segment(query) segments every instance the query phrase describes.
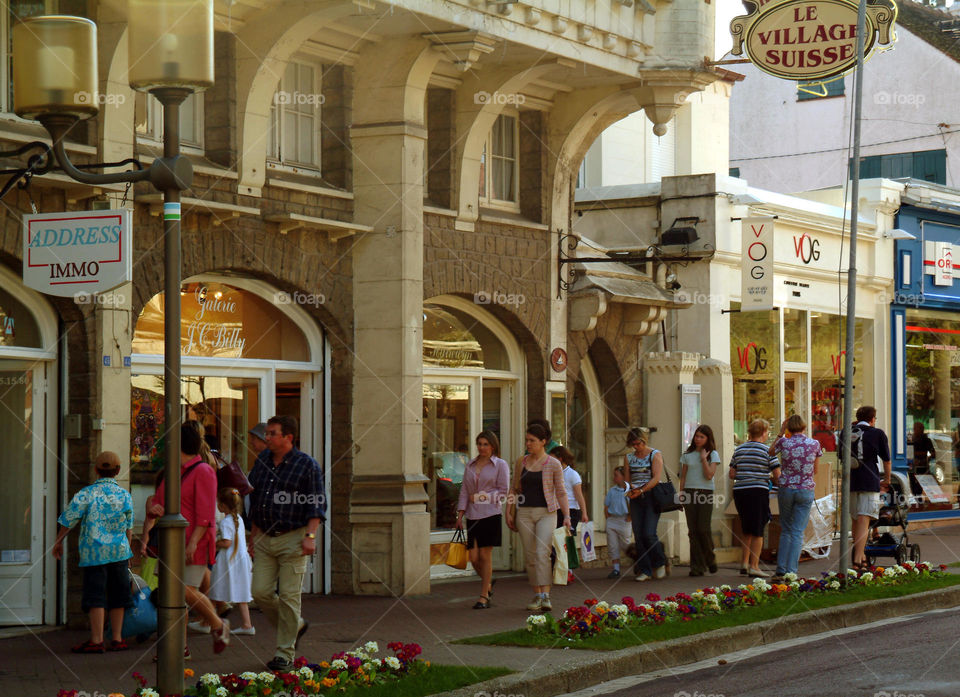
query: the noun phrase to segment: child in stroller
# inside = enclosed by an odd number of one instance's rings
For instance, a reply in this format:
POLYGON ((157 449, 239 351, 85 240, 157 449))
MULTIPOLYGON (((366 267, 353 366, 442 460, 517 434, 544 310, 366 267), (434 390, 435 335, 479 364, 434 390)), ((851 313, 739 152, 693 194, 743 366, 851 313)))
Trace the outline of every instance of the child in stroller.
POLYGON ((870 567, 874 567, 879 557, 890 557, 895 559, 898 565, 908 560, 920 562, 920 544, 911 544, 907 534, 909 502, 909 495, 902 481, 897 477, 893 477, 888 491, 881 494, 881 505, 877 519, 871 521, 869 537, 865 550, 866 561, 870 567))

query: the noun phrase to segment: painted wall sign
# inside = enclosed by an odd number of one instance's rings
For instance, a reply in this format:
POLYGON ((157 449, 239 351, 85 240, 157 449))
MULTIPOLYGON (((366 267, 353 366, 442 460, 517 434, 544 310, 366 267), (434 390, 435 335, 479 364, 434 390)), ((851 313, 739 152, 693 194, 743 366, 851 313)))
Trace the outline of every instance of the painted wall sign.
POLYGON ((746 218, 742 219, 741 284, 741 311, 769 310, 773 308, 773 278, 774 262, 773 258, 774 218, 769 216, 746 218))
POLYGON ((130 211, 125 209, 120 210, 34 214, 23 216, 23 279, 25 285, 46 294, 65 297, 109 291, 132 279, 132 253, 130 211))
MULTIPOLYGON (((749 0, 744 4, 752 8, 750 14, 734 18, 730 24, 734 45, 732 51, 733 55, 742 55, 745 47, 748 57, 758 68, 779 78, 801 81, 822 80, 844 74, 854 68, 857 60, 857 0, 749 0)), ((869 56, 877 44, 888 45, 895 41, 893 27, 898 9, 892 0, 867 0, 867 30, 864 38, 865 56, 869 56)))
POLYGON ((939 241, 925 241, 923 266, 925 274, 933 276, 933 286, 948 287, 953 285, 954 276, 960 276, 960 246, 956 247, 949 242, 939 241))

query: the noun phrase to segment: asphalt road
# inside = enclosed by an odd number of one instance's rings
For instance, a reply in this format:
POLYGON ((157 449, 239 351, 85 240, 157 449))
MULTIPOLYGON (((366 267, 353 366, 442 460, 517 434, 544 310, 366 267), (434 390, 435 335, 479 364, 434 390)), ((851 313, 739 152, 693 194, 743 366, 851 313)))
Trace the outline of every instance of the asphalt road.
POLYGON ((778 697, 958 697, 960 693, 960 608, 952 608, 845 630, 841 633, 816 635, 704 661, 697 664, 619 680, 576 692, 568 697, 778 697))

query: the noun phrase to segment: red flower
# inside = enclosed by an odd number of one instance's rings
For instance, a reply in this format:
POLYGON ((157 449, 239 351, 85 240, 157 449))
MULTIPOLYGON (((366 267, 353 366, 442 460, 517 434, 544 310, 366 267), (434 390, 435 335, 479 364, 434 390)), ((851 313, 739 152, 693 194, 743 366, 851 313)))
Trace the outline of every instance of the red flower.
POLYGON ((584 600, 583 604, 587 606, 587 607, 591 607, 597 605, 599 601, 595 598, 591 598, 584 600))
POLYGON ((650 602, 656 602, 661 600, 661 598, 658 594, 654 593, 650 593, 646 595, 646 600, 650 602))
POLYGON ((134 672, 132 675, 133 679, 134 679, 139 683, 141 687, 147 687, 147 680, 142 674, 138 672, 134 672))

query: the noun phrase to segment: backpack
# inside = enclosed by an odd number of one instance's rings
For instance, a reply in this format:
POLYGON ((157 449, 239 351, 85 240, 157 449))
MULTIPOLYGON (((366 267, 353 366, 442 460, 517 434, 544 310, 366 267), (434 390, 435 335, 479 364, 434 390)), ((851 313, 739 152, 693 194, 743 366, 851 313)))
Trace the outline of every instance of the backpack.
POLYGON ((854 425, 851 430, 851 459, 850 464, 851 470, 856 469, 864 465, 863 438, 864 430, 854 425))

